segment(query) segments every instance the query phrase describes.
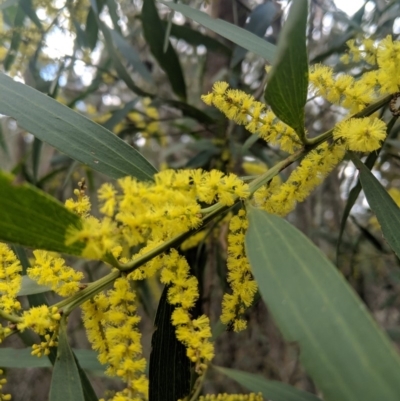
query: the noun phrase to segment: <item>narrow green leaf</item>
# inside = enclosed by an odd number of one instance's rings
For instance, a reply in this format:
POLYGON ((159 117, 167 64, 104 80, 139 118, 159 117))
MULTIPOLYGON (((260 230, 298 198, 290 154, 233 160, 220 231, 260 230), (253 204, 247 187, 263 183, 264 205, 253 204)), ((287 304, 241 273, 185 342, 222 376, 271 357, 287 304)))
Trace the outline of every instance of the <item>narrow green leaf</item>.
POLYGON ((143 33, 153 55, 161 67, 167 75, 174 93, 183 100, 186 100, 186 86, 183 73, 178 56, 170 42, 166 52, 164 52, 163 45, 163 39, 165 36, 165 30, 157 11, 156 5, 154 0, 147 0, 143 2, 142 13, 142 25, 143 33))
POLYGON ((86 23, 86 29, 85 31, 87 44, 90 50, 93 50, 97 44, 99 27, 98 27, 96 15, 93 9, 94 8, 90 8, 87 16, 86 23))
POLYGON ((16 5, 18 2, 18 0, 7 0, 5 1, 0 4, 0 10, 4 10, 9 7, 16 5))
POLYGON ((184 116, 192 118, 203 124, 209 125, 214 123, 216 121, 201 110, 185 102, 176 100, 161 99, 157 99, 152 103, 156 104, 162 104, 160 105, 166 104, 177 109, 181 111, 184 116))
POLYGON ((49 287, 38 284, 38 283, 30 278, 26 275, 23 275, 22 278, 21 287, 18 293, 18 296, 23 296, 42 293, 52 291, 49 287))
MULTIPOLYGON (((341 240, 343 235, 347 220, 350 214, 350 212, 358 197, 362 189, 361 184, 359 179, 356 184, 351 190, 348 197, 342 216, 339 234, 337 242, 336 253, 336 259, 338 262, 341 240)), ((387 136, 385 141, 380 148, 376 151, 369 154, 366 160, 365 165, 370 171, 372 169, 381 151, 386 144, 390 144, 392 136, 396 135, 397 133, 393 128, 398 118, 398 117, 394 115, 387 125, 387 136)))
POLYGON ((134 70, 141 75, 144 79, 150 83, 153 83, 153 79, 151 73, 146 65, 141 61, 140 56, 136 50, 115 30, 110 30, 111 37, 115 45, 128 63, 132 66, 134 70))
MULTIPOLYGON (((163 48, 164 54, 167 50, 169 45, 169 40, 172 26, 172 22, 174 15, 174 11, 171 11, 168 15, 167 25, 166 26, 164 40, 163 44, 163 48)), ((177 3, 177 0, 173 0, 174 3, 177 3)))
MULTIPOLYGON (((278 7, 272 2, 266 2, 258 5, 252 10, 244 27, 245 30, 250 32, 256 35, 261 38, 264 38, 267 29, 271 24, 274 20, 276 16, 278 11, 278 7)), ((237 46, 234 51, 233 56, 231 62, 231 68, 234 68, 237 64, 241 62, 245 56, 248 51, 242 47, 237 46)))
POLYGON ((9 158, 9 152, 7 144, 4 137, 4 133, 2 121, 0 118, 0 147, 4 153, 7 158, 9 158))
POLYGON ((213 366, 214 369, 234 380, 252 392, 257 393, 261 393, 265 399, 276 401, 320 401, 320 399, 314 395, 298 389, 287 384, 267 379, 259 375, 245 372, 237 370, 224 368, 213 366))
MULTIPOLYGON (((46 358, 39 358, 36 356, 31 355, 31 349, 29 348, 20 349, 8 348, 0 348, 0 359, 2 364, 1 366, 5 368, 15 368, 19 369, 34 368, 47 368, 52 366, 51 362, 46 358)), ((86 370, 91 371, 104 371, 104 366, 101 365, 97 358, 97 353, 91 350, 75 349, 73 351, 77 358, 81 367, 86 370)))
POLYGON ((213 19, 205 13, 183 4, 176 4, 171 2, 159 1, 172 9, 181 13, 185 16, 191 19, 231 41, 236 44, 258 55, 271 63, 273 62, 276 54, 276 46, 253 34, 239 27, 220 19, 213 19))
POLYGON ((358 297, 342 276, 321 251, 306 238, 303 234, 281 218, 249 206, 249 228, 246 238, 246 251, 261 294, 282 333, 287 341, 297 343, 301 362, 327 401, 374 401, 382 399, 386 401, 397 401, 400 393, 400 358, 385 334, 381 331, 358 297))
POLYGON ((35 184, 38 180, 38 175, 40 164, 41 153, 43 145, 43 142, 39 139, 35 137, 32 147, 32 165, 33 179, 35 184))
MULTIPOLYGON (((223 53, 229 58, 232 52, 231 49, 218 40, 202 33, 186 25, 182 25, 172 24, 170 36, 179 39, 183 40, 189 44, 193 46, 198 46, 202 45, 206 47, 208 51, 223 53)), ((167 25, 166 21, 162 21, 165 30, 167 25)))
POLYGON ((112 115, 103 125, 106 129, 113 130, 114 127, 125 118, 127 114, 131 111, 139 99, 140 98, 137 98, 129 102, 122 108, 115 111, 112 115))
POLYGON ((186 355, 186 350, 183 344, 176 339, 175 329, 172 325, 171 320, 171 316, 174 309, 167 301, 167 297, 168 287, 165 287, 159 302, 155 320, 155 331, 152 338, 152 350, 150 355, 149 378, 149 401, 176 401, 183 398, 189 394, 190 390, 190 362, 186 355))
POLYGON ((27 16, 37 27, 40 31, 43 31, 43 28, 41 22, 36 13, 34 9, 32 4, 32 0, 20 0, 19 3, 20 6, 23 10, 27 16))
POLYGON ((0 174, 0 240, 33 248, 44 249, 68 254, 81 255, 82 246, 76 244, 69 246, 65 246, 65 234, 68 227, 73 226, 79 226, 80 222, 79 217, 69 211, 59 202, 47 194, 28 184, 20 185, 13 183, 13 177, 9 175, 0 174))
POLYGON ((198 153, 193 157, 186 162, 185 167, 188 168, 201 168, 208 169, 209 164, 212 158, 216 156, 217 155, 221 154, 221 150, 219 149, 210 149, 206 150, 203 150, 198 153))
POLYGON ((85 401, 85 399, 81 382, 78 368, 72 351, 68 343, 66 328, 66 318, 63 317, 60 324, 57 357, 53 370, 49 399, 51 401, 85 401))
MULTIPOLYGON (((85 401, 98 401, 98 398, 85 372, 81 366, 78 358, 75 354, 75 352, 73 352, 74 360, 76 365, 78 369, 79 376, 82 387, 84 398, 85 401)), ((92 351, 88 351, 92 353, 94 352, 92 351)), ((96 365, 99 365, 98 361, 96 365)), ((96 353, 95 356, 97 356, 96 353)))
MULTIPOLYGON (((85 32, 82 28, 79 22, 74 18, 71 18, 74 27, 76 35, 75 44, 78 48, 90 47, 88 45, 88 41, 87 36, 85 32)), ((51 97, 55 98, 55 95, 51 97)), ((57 82, 58 84, 58 79, 57 82)))
POLYGON ((377 219, 381 226, 383 235, 390 246, 397 256, 400 258, 400 238, 399 234, 400 224, 400 209, 385 189, 367 167, 352 153, 351 159, 359 171, 359 179, 370 207, 376 215, 377 219))
POLYGON ((4 74, 0 74, 0 113, 10 116, 17 120, 19 125, 43 141, 48 143, 72 158, 81 162, 102 173, 114 178, 130 175, 140 180, 151 180, 153 175, 156 171, 152 165, 139 153, 114 134, 97 124, 47 96, 27 86, 17 82, 4 74))
POLYGON ((284 122, 293 128, 301 138, 305 138, 304 123, 304 107, 307 99, 308 81, 308 61, 306 43, 306 31, 308 11, 308 0, 298 0, 292 2, 288 18, 281 33, 277 50, 277 56, 270 74, 265 94, 265 99, 277 116, 284 122))
POLYGON ((25 18, 25 13, 21 7, 17 7, 17 10, 13 22, 13 32, 11 40, 9 49, 3 63, 5 71, 8 71, 11 67, 14 61, 20 45, 21 41, 21 27, 23 26, 25 18))
POLYGON ((99 27, 103 34, 105 45, 110 56, 115 69, 120 79, 124 81, 128 88, 132 90, 135 93, 140 96, 147 96, 152 97, 153 95, 143 90, 135 84, 130 74, 125 67, 121 60, 120 56, 116 50, 114 45, 110 28, 100 20, 99 15, 99 10, 97 4, 95 0, 91 0, 91 4, 92 8, 95 12, 97 23, 99 27))
POLYGON ((121 34, 121 29, 119 23, 119 18, 117 8, 117 4, 115 0, 106 0, 106 5, 107 5, 110 17, 113 23, 114 31, 118 33, 119 34, 121 34))

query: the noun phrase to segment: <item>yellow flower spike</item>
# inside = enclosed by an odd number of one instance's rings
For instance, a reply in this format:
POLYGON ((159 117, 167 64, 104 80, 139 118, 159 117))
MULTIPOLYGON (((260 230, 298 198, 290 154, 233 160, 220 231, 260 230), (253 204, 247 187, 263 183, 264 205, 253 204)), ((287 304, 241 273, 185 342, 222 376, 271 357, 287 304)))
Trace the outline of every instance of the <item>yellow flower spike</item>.
POLYGON ((21 287, 21 276, 22 266, 14 253, 5 243, 0 243, 0 308, 2 309, 7 313, 11 313, 21 309, 21 304, 15 299, 21 287))
POLYGON ((333 134, 333 138, 337 140, 342 140, 349 150, 363 152, 371 152, 380 148, 382 142, 386 136, 386 125, 382 120, 375 118, 370 118, 360 118, 359 119, 353 118, 346 120, 336 125, 333 134))
POLYGON ((168 298, 168 302, 172 305, 176 307, 172 315, 172 323, 176 328, 177 339, 183 343, 187 350, 187 355, 196 365, 196 370, 199 374, 203 370, 201 366, 210 361, 214 355, 214 349, 213 345, 210 341, 211 333, 209 318, 203 315, 196 319, 192 319, 190 312, 199 296, 197 279, 193 276, 190 276, 190 268, 185 258, 178 254, 177 250, 173 249, 169 253, 162 256, 164 268, 161 273, 161 282, 169 285, 168 298))
POLYGON ((29 277, 37 282, 41 285, 48 286, 55 292, 61 296, 66 297, 72 295, 78 291, 79 291, 79 284, 83 277, 83 273, 77 271, 70 267, 65 265, 65 260, 59 257, 53 256, 50 252, 38 250, 33 251, 35 257, 35 261, 31 267, 26 270, 29 277))
POLYGON ((133 399, 140 399, 147 398, 148 382, 143 373, 146 366, 146 360, 142 357, 141 334, 138 329, 140 318, 136 313, 136 297, 130 286, 129 281, 122 277, 115 281, 113 289, 95 296, 92 300, 85 302, 82 306, 84 324, 89 340, 92 344, 92 348, 98 352, 98 358, 101 363, 110 365, 106 371, 109 376, 117 376, 127 383, 127 388, 121 394, 127 391, 133 399))
POLYGON ((350 75, 344 74, 339 75, 335 78, 331 67, 329 67, 317 64, 310 69, 309 78, 310 83, 316 95, 324 97, 333 104, 337 104, 349 109, 353 112, 359 111, 373 101, 376 96, 373 86, 366 85, 366 82, 361 79, 357 81, 352 77, 350 75))
POLYGON ((297 136, 292 129, 281 122, 277 120, 276 116, 262 103, 255 100, 254 97, 242 91, 234 89, 228 89, 228 84, 225 82, 218 82, 214 84, 212 93, 201 97, 207 105, 213 105, 226 115, 227 118, 245 126, 251 133, 256 134, 268 142, 281 146, 283 140, 285 143, 282 149, 289 152, 293 152, 302 146, 297 136))
POLYGON ((235 331, 240 331, 246 329, 246 321, 242 319, 241 315, 243 314, 244 308, 250 306, 257 291, 257 285, 252 276, 250 266, 245 253, 244 244, 244 236, 248 225, 245 212, 242 208, 236 216, 232 217, 229 227, 228 242, 228 252, 227 265, 228 273, 227 280, 232 290, 232 294, 223 294, 221 321, 225 324, 232 324, 235 331))
POLYGON ((337 143, 330 145, 325 142, 306 155, 298 167, 292 172, 287 181, 283 184, 279 185, 279 179, 274 178, 271 182, 269 187, 262 188, 256 192, 254 198, 257 206, 265 210, 270 213, 285 216, 293 210, 297 203, 304 201, 315 187, 319 185, 332 170, 342 159, 345 153, 345 146, 341 144, 337 143))

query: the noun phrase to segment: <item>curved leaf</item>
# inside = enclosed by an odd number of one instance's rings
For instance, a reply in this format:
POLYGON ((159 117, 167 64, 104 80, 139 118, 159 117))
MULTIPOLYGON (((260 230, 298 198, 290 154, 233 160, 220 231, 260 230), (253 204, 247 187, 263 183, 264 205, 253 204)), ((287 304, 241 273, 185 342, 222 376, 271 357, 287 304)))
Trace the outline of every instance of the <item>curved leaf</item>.
POLYGON ((132 111, 135 105, 138 101, 140 98, 139 99, 138 97, 133 100, 127 103, 123 107, 112 112, 112 116, 102 125, 109 130, 113 130, 115 126, 123 120, 127 115, 130 111, 132 111))
POLYGON ((18 244, 29 247, 77 255, 81 255, 82 247, 76 243, 70 246, 65 246, 65 235, 66 231, 69 226, 79 226, 80 222, 79 217, 67 210, 63 205, 47 194, 28 184, 20 185, 13 183, 13 176, 5 175, 0 173, 0 241, 8 242, 18 244))
POLYGON ((160 105, 166 104, 177 109, 181 111, 184 116, 192 118, 199 122, 207 125, 212 124, 216 121, 212 118, 201 110, 185 102, 176 100, 160 99, 156 99, 153 104, 162 104, 160 105))
POLYGON ((33 7, 32 0, 19 0, 19 4, 22 9, 27 16, 37 27, 42 33, 43 29, 41 22, 36 13, 33 7))
POLYGON ((91 6, 94 11, 98 26, 103 34, 105 45, 110 56, 115 69, 120 79, 124 81, 128 88, 132 90, 135 93, 140 96, 153 96, 152 94, 145 91, 136 85, 127 69, 125 67, 121 60, 119 55, 114 46, 112 34, 113 31, 105 24, 100 20, 99 15, 101 11, 98 7, 96 0, 91 0, 91 6))
POLYGON ((352 401, 356 400, 371 401, 382 399, 386 401, 397 401, 400 393, 400 359, 387 337, 378 327, 360 300, 338 271, 318 248, 309 241, 303 234, 281 218, 251 207, 249 207, 249 228, 246 238, 246 251, 261 294, 279 327, 287 341, 296 342, 300 350, 300 360, 308 373, 322 392, 327 401, 352 401))
POLYGON ((304 107, 307 99, 308 81, 308 61, 306 43, 306 31, 308 11, 308 0, 298 0, 292 2, 288 18, 282 30, 277 49, 277 55, 271 72, 269 76, 265 96, 266 101, 271 107, 275 114, 284 122, 293 128, 301 138, 305 138, 304 123, 304 107))
POLYGON ((68 343, 65 318, 61 320, 58 344, 58 349, 56 362, 54 366, 49 398, 50 401, 85 401, 84 394, 78 368, 72 351, 68 343))
POLYGON ((261 376, 256 374, 252 374, 237 370, 224 368, 213 366, 214 369, 234 380, 238 382, 238 383, 252 392, 262 394, 264 398, 273 400, 274 401, 322 401, 317 397, 310 393, 305 392, 287 384, 272 380, 268 380, 261 376))
POLYGON ((140 180, 152 180, 152 176, 157 170, 138 152, 109 131, 97 124, 47 96, 0 73, 0 113, 10 116, 17 120, 19 125, 43 141, 48 143, 69 156, 113 178, 118 178, 128 175, 133 176, 140 180))
POLYGON ((172 9, 181 13, 185 16, 192 19, 200 24, 222 36, 236 44, 260 56, 271 63, 273 62, 276 54, 276 46, 253 34, 241 28, 220 19, 214 19, 210 17, 205 13, 183 4, 176 4, 171 2, 159 1, 172 9))
MULTIPOLYGON (((19 349, 9 348, 0 348, 0 358, 3 368, 19 368, 23 369, 30 368, 47 368, 52 366, 52 365, 48 358, 39 358, 31 354, 32 349, 28 348, 19 349)), ((81 367, 86 370, 95 371, 104 371, 104 366, 101 365, 97 358, 97 354, 95 351, 83 349, 74 349, 73 351, 81 367)))
POLYGON ((150 83, 153 83, 153 79, 151 73, 146 65, 142 62, 138 53, 125 39, 121 34, 114 30, 109 30, 114 43, 125 59, 133 68, 136 72, 140 74, 144 79, 150 83))
POLYGON ((86 26, 85 32, 87 45, 92 52, 96 46, 98 38, 98 34, 99 28, 98 29, 97 19, 94 11, 91 7, 88 12, 88 13, 85 26, 86 26))
MULTIPOLYGON (((245 25, 244 29, 256 35, 261 38, 263 38, 268 28, 274 20, 278 12, 278 7, 272 2, 268 2, 261 4, 257 5, 248 16, 248 20, 245 25)), ((231 62, 231 68, 233 68, 246 56, 247 50, 239 46, 237 46, 234 51, 233 56, 231 62)))
POLYGON ((18 51, 21 41, 22 36, 21 35, 21 27, 23 26, 26 14, 21 7, 17 7, 16 13, 13 22, 13 32, 9 48, 6 56, 3 62, 4 68, 7 72, 11 67, 14 61, 18 51))
POLYGON ((16 5, 18 2, 18 0, 7 0, 5 1, 0 4, 0 10, 4 10, 9 7, 16 5))
POLYGON ((159 302, 155 320, 155 331, 152 337, 152 350, 150 355, 149 378, 149 401, 175 401, 183 398, 189 394, 190 390, 190 362, 186 355, 186 350, 183 344, 177 340, 174 327, 171 322, 171 317, 174 307, 167 302, 167 297, 168 287, 165 287, 159 302))
POLYGON ((23 296, 42 293, 45 292, 51 291, 51 288, 39 284, 35 281, 30 278, 26 275, 23 275, 22 278, 21 287, 17 295, 19 296, 23 296))
POLYGON ((170 42, 166 52, 164 52, 163 45, 163 39, 165 36, 165 31, 164 26, 161 21, 154 0, 146 0, 143 2, 142 13, 142 25, 143 33, 153 55, 161 67, 167 75, 175 94, 182 99, 186 101, 186 86, 183 73, 178 56, 170 42))
POLYGON ((351 155, 351 159, 359 171, 359 179, 370 207, 376 215, 377 219, 381 226, 383 234, 388 243, 398 257, 400 258, 400 237, 399 233, 400 225, 400 209, 385 189, 371 172, 355 155, 351 155))
MULTIPOLYGON (((172 24, 171 29, 170 36, 183 40, 189 44, 193 46, 197 46, 202 45, 206 47, 208 51, 210 51, 222 53, 229 57, 232 53, 231 49, 216 39, 206 35, 186 25, 182 25, 172 24)), ((167 28, 167 24, 164 20, 162 22, 165 29, 167 28)))

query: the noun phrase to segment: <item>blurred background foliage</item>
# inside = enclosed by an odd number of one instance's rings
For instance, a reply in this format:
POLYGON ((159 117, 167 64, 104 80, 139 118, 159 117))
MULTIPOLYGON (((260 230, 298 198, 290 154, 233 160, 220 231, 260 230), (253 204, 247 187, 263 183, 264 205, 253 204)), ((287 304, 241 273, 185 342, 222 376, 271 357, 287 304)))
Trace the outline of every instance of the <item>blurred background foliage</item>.
MULTIPOLYGON (((157 168, 214 168, 244 176, 258 174, 282 159, 281 151, 250 135, 244 128, 226 120, 218 111, 207 107, 200 101, 200 95, 209 91, 214 81, 224 80, 261 100, 266 80, 265 61, 153 0, 5 0, 0 3, 0 52, 1 68, 12 77, 52 97, 112 131, 138 150, 157 168)), ((379 322, 395 342, 400 343, 400 284, 399 261, 388 248, 363 196, 359 197, 350 214, 339 247, 337 245, 343 214, 350 191, 356 183, 356 170, 346 159, 312 195, 289 216, 289 220, 315 242, 337 265, 379 322)), ((248 330, 238 334, 227 331, 218 322, 222 293, 227 287, 225 271, 227 219, 222 219, 197 236, 197 241, 187 242, 183 249, 201 284, 201 309, 211 317, 217 342, 215 364, 258 373, 315 392, 315 388, 298 363, 298 351, 295 345, 285 344, 261 301, 248 312, 248 330)), ((336 72, 347 71, 358 77, 367 66, 344 65, 339 58, 345 53, 347 40, 367 36, 379 40, 391 34, 397 40, 400 33, 400 2, 395 0, 346 1, 311 0, 307 37, 310 64, 321 63, 333 66, 336 72)), ((19 180, 32 183, 63 202, 71 195, 79 180, 84 177, 91 195, 107 178, 63 155, 19 127, 14 120, 3 116, 0 120, 0 168, 18 175, 19 180)), ((287 15, 288 1, 254 0, 184 0, 185 4, 242 27, 275 44, 287 15)), ((400 153, 399 126, 395 126, 372 171, 400 205, 400 153)), ((15 400, 46 399, 50 376, 45 370, 9 369, 7 385, 15 400)), ((310 94, 306 109, 306 127, 311 137, 324 132, 345 116, 344 110, 310 94)), ((149 355, 153 320, 162 289, 155 283, 137 288, 143 304, 142 312, 145 347, 149 355)), ((234 390, 239 386, 214 372, 205 385, 206 392, 234 390)), ((73 348, 90 348, 76 315, 69 326, 73 348)), ((70 261, 88 276, 100 276, 105 272, 100 263, 70 261)), ((95 372, 92 376, 99 392, 120 388, 121 384, 95 372)), ((17 348, 33 342, 31 337, 25 333, 12 341, 17 348)))

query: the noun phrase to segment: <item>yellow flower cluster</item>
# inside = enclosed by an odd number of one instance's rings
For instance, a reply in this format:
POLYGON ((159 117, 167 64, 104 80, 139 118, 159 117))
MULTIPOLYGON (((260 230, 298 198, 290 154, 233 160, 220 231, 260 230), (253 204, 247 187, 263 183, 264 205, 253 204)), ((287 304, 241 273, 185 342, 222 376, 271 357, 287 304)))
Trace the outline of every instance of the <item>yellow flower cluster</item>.
POLYGON ((100 221, 92 217, 85 218, 81 229, 72 229, 68 234, 67 245, 81 240, 86 246, 83 252, 83 256, 94 258, 101 258, 105 253, 123 249, 146 243, 159 243, 191 229, 199 227, 202 223, 200 202, 211 204, 215 202, 228 206, 232 205, 237 198, 246 198, 249 194, 248 186, 234 174, 224 175, 221 171, 214 170, 208 172, 200 170, 162 171, 154 176, 155 182, 140 182, 130 176, 118 180, 119 192, 110 184, 104 184, 99 191, 99 198, 101 202, 100 211, 107 216, 100 221))
POLYGON ((5 327, 1 325, 0 326, 0 345, 4 339, 9 335, 10 335, 12 331, 11 330, 9 327, 5 327))
POLYGON ((341 106, 348 109, 353 113, 361 110, 376 98, 376 94, 374 90, 374 85, 372 85, 364 79, 358 80, 347 74, 342 74, 336 77, 331 67, 318 64, 310 68, 309 79, 310 83, 316 95, 324 97, 330 102, 341 106))
POLYGON ((201 241, 205 240, 205 239, 207 235, 208 231, 204 229, 192 235, 180 245, 180 249, 183 251, 193 248, 200 244, 201 241))
MULTIPOLYGON (((7 380, 5 378, 1 378, 0 381, 0 400, 3 401, 8 401, 12 399, 11 394, 2 394, 2 390, 3 386, 7 383, 7 380)), ((0 375, 1 377, 4 373, 4 372, 1 368, 0 370, 0 375)))
POLYGON ((382 142, 386 136, 386 125, 381 119, 368 117, 366 118, 351 118, 343 121, 336 125, 334 129, 333 136, 334 140, 341 140, 349 150, 363 152, 371 152, 380 148, 382 142))
POLYGON ((59 323, 61 316, 57 308, 55 307, 49 307, 45 305, 43 305, 36 307, 32 307, 28 310, 23 312, 22 317, 22 321, 19 323, 17 325, 18 330, 23 331, 28 328, 40 335, 44 335, 58 331, 59 323))
POLYGON ((149 138, 155 136, 159 141, 161 145, 164 145, 166 141, 166 138, 161 131, 160 118, 158 111, 155 107, 151 106, 151 98, 143 98, 143 112, 141 113, 136 111, 130 112, 127 116, 129 120, 135 124, 135 128, 138 129, 144 138, 149 138))
POLYGON ((190 249, 197 246, 201 243, 206 241, 210 242, 217 241, 220 234, 226 225, 230 220, 232 216, 232 212, 229 212, 215 225, 211 227, 207 227, 204 229, 192 235, 180 245, 180 249, 183 251, 190 249))
POLYGON ((22 268, 20 263, 16 256, 6 244, 0 242, 0 309, 7 313, 15 312, 21 309, 20 303, 15 299, 21 287, 21 274, 22 268))
POLYGON ((58 345, 58 330, 54 331, 51 335, 49 334, 44 335, 44 340, 46 341, 43 341, 39 344, 33 344, 32 346, 32 350, 31 354, 40 357, 43 355, 49 355, 50 353, 50 348, 59 346, 58 345))
POLYGON ((35 250, 33 252, 35 259, 33 266, 27 269, 27 275, 32 279, 38 282, 38 284, 50 287, 51 290, 64 297, 70 296, 79 291, 79 283, 83 278, 83 273, 77 271, 70 267, 65 265, 65 260, 59 257, 56 257, 51 253, 41 250, 35 250))
POLYGON ((341 74, 335 77, 332 68, 320 65, 316 65, 311 69, 309 77, 311 84, 317 95, 323 96, 329 101, 335 104, 339 104, 353 112, 359 111, 372 102, 380 95, 394 94, 400 90, 400 78, 398 74, 400 67, 400 41, 393 41, 389 34, 387 37, 376 44, 373 40, 369 39, 362 40, 358 45, 354 40, 347 42, 350 49, 349 54, 344 56, 343 61, 347 62, 351 60, 355 62, 363 60, 372 65, 374 68, 363 74, 361 78, 357 80, 346 74, 341 74))
POLYGON ((90 258, 99 259, 104 255, 111 251, 111 254, 118 245, 118 232, 116 223, 109 218, 105 218, 100 220, 92 216, 90 216, 82 220, 82 227, 79 229, 74 227, 68 230, 67 234, 66 243, 68 245, 72 244, 78 241, 85 243, 85 247, 82 252, 82 256, 90 258))
POLYGON ((378 69, 369 73, 376 76, 377 83, 380 87, 380 92, 382 95, 399 92, 400 87, 400 78, 398 72, 400 68, 400 41, 392 42, 392 37, 389 35, 379 43, 376 56, 377 60, 378 69))
POLYGON ((244 125, 247 130, 253 134, 257 134, 266 141, 274 145, 279 145, 282 150, 291 153, 301 148, 302 144, 294 130, 279 120, 271 110, 267 109, 266 105, 260 102, 255 100, 253 96, 239 90, 229 88, 228 82, 216 82, 213 86, 213 92, 202 96, 202 100, 208 105, 213 105, 226 115, 230 119, 234 121, 238 124, 244 125))
POLYGON ((209 395, 201 396, 199 397, 199 401, 263 401, 263 398, 261 393, 255 394, 256 393, 251 393, 246 395, 242 394, 228 394, 224 393, 224 394, 209 395))
POLYGON ((172 315, 172 323, 176 328, 177 339, 183 343, 187 349, 187 355, 190 360, 196 364, 196 371, 200 374, 206 367, 207 362, 211 361, 214 355, 214 345, 210 342, 211 332, 209 318, 203 315, 193 320, 190 311, 194 306, 199 296, 198 289, 198 282, 196 278, 190 275, 190 268, 185 258, 179 254, 175 249, 171 249, 170 253, 161 257, 160 263, 163 267, 161 274, 161 282, 168 286, 168 302, 172 305, 176 307, 172 315))
POLYGON ((345 146, 338 143, 329 144, 324 142, 304 157, 300 164, 291 174, 286 182, 279 186, 279 179, 274 178, 271 182, 269 186, 265 186, 256 191, 254 198, 257 206, 264 209, 270 213, 284 216, 293 210, 297 202, 303 202, 315 187, 316 188, 324 179, 342 159, 345 153, 345 146))
POLYGON ((91 207, 90 199, 85 193, 86 188, 84 178, 78 183, 79 189, 74 189, 74 194, 77 198, 77 200, 73 200, 72 198, 67 199, 65 203, 65 207, 69 210, 82 217, 88 217, 91 207))
POLYGON ((243 168, 246 174, 253 175, 257 175, 265 173, 268 169, 268 168, 264 163, 258 162, 243 162, 242 164, 242 168, 243 168))
POLYGON ((126 396, 131 400, 138 400, 147 399, 148 381, 144 374, 147 361, 142 357, 141 334, 137 327, 141 319, 136 312, 136 297, 130 286, 129 279, 122 277, 114 281, 114 289, 99 294, 81 306, 83 313, 83 321, 87 332, 88 338, 92 345, 93 349, 97 351, 99 360, 103 364, 108 364, 107 374, 111 376, 117 376, 127 383, 127 388, 112 399, 116 401, 126 396))
POLYGON ((248 223, 245 212, 242 208, 230 221, 228 239, 228 253, 227 264, 228 274, 227 279, 232 290, 232 294, 224 294, 222 304, 222 308, 221 321, 225 324, 232 324, 234 331, 240 331, 245 329, 247 325, 246 321, 242 317, 245 311, 253 302, 254 296, 257 291, 257 284, 253 278, 250 265, 246 256, 244 246, 245 234, 248 227, 248 223))
POLYGON ((369 38, 365 38, 358 40, 352 39, 346 42, 349 49, 347 53, 343 55, 340 59, 345 65, 351 62, 358 63, 356 62, 364 61, 372 65, 376 64, 376 56, 377 50, 375 46, 375 41, 369 38))

